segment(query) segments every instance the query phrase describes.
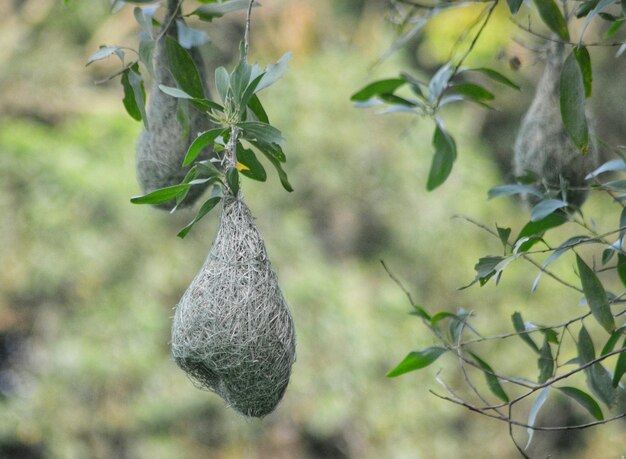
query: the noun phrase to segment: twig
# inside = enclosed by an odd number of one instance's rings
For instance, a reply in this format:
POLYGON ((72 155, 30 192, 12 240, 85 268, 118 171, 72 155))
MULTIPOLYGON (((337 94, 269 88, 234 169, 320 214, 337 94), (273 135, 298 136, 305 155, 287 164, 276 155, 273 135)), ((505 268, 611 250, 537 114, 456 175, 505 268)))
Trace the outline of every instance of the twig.
POLYGON ((246 19, 245 31, 244 38, 244 57, 243 55, 244 62, 247 62, 247 59, 249 47, 250 25, 251 21, 251 13, 253 5, 255 0, 250 0, 248 7, 246 19))
POLYGON ((555 38, 551 36, 545 35, 535 31, 530 26, 526 26, 511 18, 509 20, 519 28, 535 36, 543 39, 548 41, 574 46, 597 47, 610 47, 621 46, 626 42, 591 42, 581 43, 555 38))
POLYGON ((469 410, 491 418, 505 422, 509 424, 521 427, 538 431, 556 431, 579 430, 588 428, 608 423, 626 417, 626 413, 622 413, 613 417, 602 420, 587 423, 573 426, 558 426, 554 427, 532 426, 509 418, 505 416, 500 416, 485 412, 483 408, 472 405, 462 400, 441 395, 429 389, 430 393, 439 398, 465 407, 469 410))
MULTIPOLYGON (((583 294, 583 290, 573 285, 562 279, 549 270, 545 268, 540 264, 531 258, 526 254, 522 252, 521 257, 532 264, 536 267, 541 271, 558 282, 565 286, 578 292, 579 293, 583 294)), ((461 215, 456 215, 452 218, 459 218, 467 221, 497 237, 499 237, 498 234, 486 226, 468 217, 461 215)), ((508 243, 508 247, 514 247, 514 244, 508 243)))
MULTIPOLYGON (((451 80, 458 72, 462 65, 466 59, 470 54, 474 48, 478 40, 482 34, 492 15, 494 10, 498 3, 498 0, 493 0, 491 4, 485 9, 481 15, 485 15, 484 20, 476 34, 465 52, 461 57, 455 66, 450 76, 449 80, 451 80)), ((441 100, 443 96, 443 90, 435 102, 433 107, 438 107, 441 100)))
POLYGON ((168 0, 168 4, 171 5, 176 4, 170 16, 168 17, 155 41, 160 41, 167 32, 172 23, 176 18, 184 0, 168 0))

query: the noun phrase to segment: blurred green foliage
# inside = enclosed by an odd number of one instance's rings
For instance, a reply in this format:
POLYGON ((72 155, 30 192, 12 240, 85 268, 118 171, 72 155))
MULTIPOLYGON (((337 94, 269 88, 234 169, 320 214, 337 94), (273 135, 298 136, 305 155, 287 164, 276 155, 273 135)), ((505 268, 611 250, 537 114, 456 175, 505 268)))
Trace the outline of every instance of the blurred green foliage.
MULTIPOLYGON (((434 344, 429 336, 421 336, 407 301, 379 264, 380 257, 408 284, 418 301, 433 310, 473 309, 482 330, 496 332, 510 329, 511 308, 523 311, 525 319, 548 323, 576 305, 580 299, 544 280, 535 294, 529 292, 535 273, 522 267, 506 273, 499 287, 455 291, 472 280, 472 267, 480 254, 499 251, 499 245, 471 226, 449 217, 459 212, 487 222, 502 221, 520 228, 528 217, 510 202, 486 202, 486 190, 502 181, 491 148, 480 135, 489 119, 479 106, 449 112, 450 127, 464 149, 449 180, 433 195, 424 191, 430 158, 432 127, 401 116, 382 117, 352 109, 348 96, 370 79, 366 69, 390 40, 375 2, 348 2, 340 8, 328 0, 317 2, 313 13, 304 1, 281 1, 262 8, 255 46, 273 54, 273 45, 291 37, 290 21, 300 20, 302 42, 294 42, 294 60, 282 83, 268 90, 263 103, 287 139, 288 170, 295 193, 285 193, 276 179, 261 185, 245 180, 242 187, 264 237, 297 326, 298 356, 291 383, 279 410, 262 421, 247 421, 226 408, 217 396, 196 390, 169 358, 169 329, 173 308, 209 251, 218 214, 207 216, 183 242, 174 235, 194 215, 189 211, 170 215, 128 203, 137 190, 134 174, 134 143, 141 126, 123 113, 120 85, 89 86, 102 69, 82 70, 86 58, 101 42, 102 28, 120 30, 120 41, 135 32, 128 10, 110 19, 104 9, 97 15, 87 2, 73 2, 64 10, 55 4, 39 25, 30 26, 21 9, 4 11, 27 37, 0 81, 0 99, 7 115, 0 122, 0 341, 0 457, 233 458, 379 458, 511 457, 514 449, 499 425, 428 396, 437 366, 391 381, 384 376, 410 347, 420 348, 434 344), (44 60, 44 56, 54 63, 41 66, 57 76, 41 85, 36 74, 18 70, 44 60), (48 93, 53 100, 72 102, 52 111, 46 102, 48 93), (12 89, 17 87, 26 98, 33 87, 33 99, 15 101, 12 89), (49 34, 61 36, 59 47, 49 34), (37 39, 41 29, 51 31, 37 39)), ((535 436, 538 446, 567 458, 615 457, 623 453, 623 425, 616 424, 583 433, 535 436)), ((534 362, 520 360, 505 346, 478 351, 501 369, 527 367, 534 372, 534 362)), ((581 418, 586 411, 564 406, 556 396, 543 410, 555 424, 581 418)), ((376 77, 397 74, 414 56, 399 55, 374 72, 376 77)), ((237 21, 224 18, 222 29, 208 30, 213 39, 227 35, 237 21)), ((606 204, 592 200, 587 206, 600 216, 610 213, 606 204)), ((560 266, 564 277, 573 278, 570 260, 560 266)), ((514 129, 504 129, 513 143, 514 129)))

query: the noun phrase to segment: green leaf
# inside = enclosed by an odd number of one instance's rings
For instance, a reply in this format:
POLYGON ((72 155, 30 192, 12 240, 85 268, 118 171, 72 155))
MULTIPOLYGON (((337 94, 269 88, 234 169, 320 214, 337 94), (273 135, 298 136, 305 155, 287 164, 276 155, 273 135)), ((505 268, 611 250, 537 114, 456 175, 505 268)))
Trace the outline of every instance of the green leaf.
POLYGON ((471 68, 466 71, 472 71, 481 73, 486 76, 495 81, 518 91, 522 91, 520 87, 505 76, 498 72, 494 70, 489 68, 482 67, 480 68, 471 68))
POLYGON ((135 7, 133 11, 134 16, 137 22, 140 26, 143 32, 152 39, 154 36, 154 32, 152 18, 151 18, 145 14, 143 8, 135 7))
POLYGON ((626 171, 626 163, 622 158, 618 159, 611 160, 603 164, 585 177, 585 180, 589 180, 596 177, 601 174, 606 172, 621 171, 626 171))
POLYGON ((254 180, 263 182, 266 181, 267 177, 266 171, 256 157, 253 151, 244 147, 239 142, 237 145, 237 161, 248 169, 241 169, 240 173, 245 176, 254 180))
POLYGON ((602 349, 601 354, 602 356, 612 352, 617 342, 622 335, 622 334, 626 333, 626 326, 625 326, 618 329, 611 335, 602 349))
POLYGON ((516 243, 523 238, 535 238, 524 243, 519 247, 519 252, 523 252, 527 251, 550 229, 560 226, 568 221, 566 214, 552 213, 543 219, 536 222, 532 220, 523 227, 516 239, 516 243))
POLYGON ((533 0, 534 3, 538 11, 540 16, 545 24, 564 41, 569 41, 570 39, 567 23, 559 8, 554 0, 533 0))
POLYGON ((138 121, 142 121, 142 115, 137 103, 135 96, 134 91, 130 83, 129 78, 130 69, 127 69, 122 73, 121 82, 124 92, 123 104, 128 114, 134 119, 138 121))
POLYGON ((199 110, 203 111, 207 111, 211 109, 222 111, 225 110, 223 106, 207 99, 201 99, 195 98, 188 94, 184 91, 178 88, 165 86, 166 85, 159 85, 158 88, 164 93, 178 99, 190 100, 199 110))
POLYGON ((522 4, 523 4, 523 0, 507 0, 507 3, 511 12, 511 14, 515 15, 519 10, 522 4))
POLYGON ((428 91, 429 89, 428 97, 429 101, 433 103, 438 99, 439 99, 447 87, 451 77, 453 76, 453 71, 450 63, 446 63, 446 64, 439 68, 433 76, 430 81, 428 85, 428 91))
POLYGON ((440 123, 436 123, 433 139, 432 141, 435 151, 431 164, 430 172, 427 183, 427 190, 431 191, 443 184, 452 170, 453 164, 456 159, 457 154, 455 141, 443 128, 440 123))
POLYGON ((597 5, 599 1, 600 0, 585 0, 587 1, 582 1, 578 8, 576 9, 575 14, 576 17, 579 18, 583 17, 589 14, 589 12, 593 10, 597 5))
POLYGON ((135 100, 135 104, 136 108, 140 111, 141 115, 144 125, 147 130, 149 129, 149 125, 147 117, 145 110, 145 90, 143 80, 139 73, 139 67, 136 62, 134 65, 130 67, 128 74, 128 80, 132 90, 135 100))
MULTIPOLYGON (((626 372, 626 351, 622 351, 619 355, 615 368, 613 379, 612 383, 614 388, 617 388, 622 377, 626 372)), ((622 345, 623 348, 626 347, 626 338, 622 345)))
POLYGON ((605 265, 611 260, 615 253, 615 250, 612 248, 608 248, 602 251, 602 265, 605 265))
POLYGON ((555 199, 548 199, 541 201, 532 208, 531 213, 531 222, 537 222, 542 220, 557 210, 568 206, 568 203, 564 201, 555 199))
POLYGON ((540 353, 539 348, 527 332, 527 329, 523 320, 521 313, 515 312, 511 317, 513 324, 515 330, 520 338, 532 348, 536 353, 540 353))
POLYGON ((413 305, 414 311, 411 311, 409 314, 418 316, 419 317, 427 321, 431 321, 431 317, 424 308, 418 305, 413 305))
POLYGON ((573 399, 577 402, 591 414, 595 419, 599 420, 603 420, 604 418, 602 411, 599 405, 591 396, 579 389, 572 387, 558 387, 558 391, 559 390, 569 397, 573 399))
POLYGON ((554 369, 554 360, 551 349, 550 344, 546 336, 543 345, 540 351, 540 355, 538 361, 538 366, 539 372, 538 383, 542 384, 548 380, 552 376, 554 369))
POLYGON ((191 186, 190 184, 179 184, 156 190, 144 195, 131 198, 131 203, 136 204, 157 204, 169 201, 171 199, 176 198, 180 194, 181 194, 191 186))
POLYGON ((430 347, 419 351, 415 351, 410 353, 392 370, 386 375, 389 378, 396 377, 406 373, 427 367, 439 358, 439 357, 448 350, 441 347, 430 347))
POLYGON ((462 83, 451 86, 457 93, 462 95, 472 100, 480 102, 489 101, 495 99, 494 94, 489 91, 481 86, 473 83, 462 83))
POLYGON ((548 386, 541 390, 541 391, 533 403, 530 410, 527 424, 531 427, 527 428, 528 440, 525 449, 527 449, 531 445, 534 434, 534 430, 532 427, 534 427, 536 422, 537 417, 541 408, 544 404, 547 399, 551 387, 548 386))
POLYGON ((221 176, 222 173, 215 166, 211 160, 204 160, 197 162, 195 166, 199 169, 197 170, 204 175, 211 177, 212 176, 221 176))
POLYGON ((252 70, 252 66, 244 62, 240 61, 232 73, 230 77, 230 86, 233 92, 234 99, 237 103, 241 102, 244 93, 250 82, 251 74, 252 70))
POLYGON ((196 99, 205 99, 204 90, 198 70, 191 56, 174 38, 167 36, 165 39, 170 72, 179 86, 182 90, 196 99))
POLYGON ((570 238, 560 245, 548 258, 542 265, 540 270, 536 277, 531 289, 534 292, 536 289, 539 281, 545 269, 549 265, 570 249, 578 245, 582 245, 584 243, 594 243, 598 241, 587 236, 575 236, 570 238))
POLYGON ((358 102, 364 102, 376 96, 383 94, 391 94, 400 87, 407 83, 406 79, 397 78, 395 79, 387 79, 374 82, 366 86, 351 96, 351 101, 358 102))
POLYGON ((140 60, 148 70, 148 71, 154 78, 153 63, 153 55, 155 46, 155 42, 152 38, 142 35, 140 39, 139 48, 138 52, 140 60))
POLYGON ((590 55, 586 47, 582 46, 577 46, 572 50, 575 56, 581 72, 583 79, 584 86, 585 90, 585 97, 587 98, 591 97, 592 93, 592 67, 590 55))
POLYGON ((226 102, 227 95, 230 88, 230 77, 227 71, 224 67, 218 67, 215 72, 215 81, 216 87, 218 94, 223 102, 226 102))
POLYGON ((256 94, 250 97, 248 104, 248 108, 252 111, 259 121, 265 123, 269 124, 269 120, 268 116, 263 107, 260 100, 256 94))
POLYGON ((605 290, 601 282, 591 268, 577 255, 577 264, 585 297, 594 317, 601 326, 611 334, 615 329, 615 321, 611 311, 607 295, 605 290))
POLYGON ((540 198, 544 197, 543 195, 536 187, 528 185, 509 184, 507 185, 502 185, 491 188, 488 192, 488 199, 491 199, 499 197, 520 194, 530 194, 540 198))
POLYGON ((505 257, 495 256, 490 256, 486 257, 481 257, 478 262, 474 267, 474 269, 477 273, 474 279, 471 283, 466 286, 462 287, 461 290, 465 289, 471 286, 480 281, 481 285, 483 285, 496 273, 496 269, 498 265, 506 259, 505 257))
POLYGON ((199 17, 200 20, 210 22, 215 18, 219 18, 226 14, 237 11, 247 9, 249 4, 249 0, 229 0, 231 1, 216 3, 214 2, 207 5, 201 6, 191 13, 191 15, 195 15, 199 17))
POLYGON ((626 256, 621 253, 618 253, 617 266, 617 268, 618 276, 624 286, 626 286, 626 256))
POLYGON ((292 56, 291 52, 287 52, 278 60, 276 64, 271 64, 267 66, 261 80, 256 87, 255 93, 257 93, 273 84, 281 78, 288 69, 288 63, 292 56))
POLYGON ((195 218, 177 234, 178 237, 183 238, 187 235, 194 225, 214 208, 220 201, 221 197, 217 196, 209 199, 202 205, 195 218))
POLYGON ((101 46, 98 51, 90 56, 87 61, 87 66, 96 61, 105 59, 119 51, 120 51, 120 48, 116 46, 101 46))
POLYGON ((189 147, 183 162, 182 166, 185 167, 192 163, 204 149, 214 143, 216 139, 227 132, 227 129, 217 128, 205 132, 199 135, 196 138, 189 147))
POLYGON ((624 24, 625 21, 624 18, 620 18, 620 19, 614 22, 607 31, 603 34, 603 38, 604 40, 608 40, 612 38, 621 28, 624 24))
POLYGON ((262 78, 263 73, 252 80, 245 89, 245 90, 241 98, 240 105, 241 107, 249 106, 250 101, 253 96, 255 96, 256 89, 262 78))
POLYGON ((239 192, 239 173, 235 167, 232 167, 226 171, 226 180, 229 187, 233 196, 237 196, 239 192))
MULTIPOLYGON (((585 369, 585 373, 587 377, 587 384, 594 394, 608 406, 612 405, 615 396, 615 392, 612 385, 612 380, 606 369, 600 363, 596 363, 585 369)), ((595 359, 595 352, 593 342, 584 325, 580 329, 577 346, 580 367, 587 364, 595 359)))
POLYGON ((504 402, 509 403, 509 398, 508 396, 501 386, 497 376, 495 374, 491 367, 483 360, 475 354, 471 352, 469 352, 476 361, 478 365, 483 371, 485 375, 488 386, 492 393, 504 402))
POLYGON ((497 232, 505 250, 506 252, 508 242, 511 232, 511 228, 502 228, 496 225, 497 232))
POLYGON ((261 145, 256 142, 251 142, 259 151, 265 155, 275 168, 278 174, 281 183, 284 188, 289 192, 293 191, 292 187, 288 180, 287 174, 285 172, 282 168, 281 163, 275 158, 274 154, 264 149, 261 145))
POLYGON ((585 110, 585 84, 582 72, 574 53, 572 52, 565 61, 561 74, 560 83, 560 107, 562 120, 565 128, 568 134, 574 143, 583 153, 587 152, 589 144, 589 133, 585 110))
POLYGON ((254 121, 239 122, 237 125, 242 131, 242 135, 248 140, 253 140, 264 143, 279 145, 283 143, 284 139, 282 136, 280 131, 274 127, 266 123, 254 121))

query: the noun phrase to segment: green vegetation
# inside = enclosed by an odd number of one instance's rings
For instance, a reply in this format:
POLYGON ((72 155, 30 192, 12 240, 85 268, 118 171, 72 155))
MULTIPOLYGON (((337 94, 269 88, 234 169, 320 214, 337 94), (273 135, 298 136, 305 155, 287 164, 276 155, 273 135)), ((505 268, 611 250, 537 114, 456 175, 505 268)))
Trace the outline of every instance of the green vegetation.
MULTIPOLYGON (((278 180, 241 182, 294 315, 298 339, 298 355, 290 385, 278 411, 261 421, 246 421, 224 406, 216 395, 196 390, 168 355, 172 310, 205 258, 216 230, 217 212, 209 213, 183 241, 175 236, 199 209, 169 214, 128 202, 138 193, 134 169, 134 145, 141 126, 124 113, 120 83, 94 87, 88 80, 100 78, 109 70, 94 64, 84 71, 83 64, 101 40, 99 27, 129 30, 134 20, 129 7, 110 19, 105 7, 99 14, 79 2, 51 9, 46 19, 31 27, 16 10, 10 15, 30 37, 0 83, 0 101, 8 115, 0 125, 0 254, 4 266, 0 275, 0 456, 67 457, 191 458, 288 457, 512 457, 516 452, 499 424, 432 397, 427 391, 441 389, 433 378, 440 367, 448 384, 464 386, 452 355, 438 352, 437 341, 420 327, 410 303, 382 266, 379 259, 408 287, 416 301, 433 315, 442 311, 473 311, 472 325, 489 335, 512 331, 511 314, 517 330, 525 320, 540 324, 556 323, 577 308, 582 295, 561 288, 547 275, 531 294, 537 271, 521 264, 506 270, 497 289, 494 282, 457 291, 472 281, 475 262, 485 253, 502 254, 502 243, 454 215, 462 214, 490 225, 510 226, 517 235, 529 219, 529 214, 508 197, 487 202, 487 190, 506 182, 497 161, 497 148, 511 152, 518 118, 508 125, 495 122, 505 147, 488 142, 485 134, 495 121, 479 104, 446 109, 446 128, 462 147, 449 178, 432 193, 426 192, 432 154, 433 126, 399 114, 380 116, 352 108, 349 97, 372 80, 401 74, 415 58, 430 64, 440 50, 430 50, 433 40, 413 53, 399 53, 370 76, 366 70, 393 37, 385 32, 377 2, 316 2, 313 14, 304 1, 286 0, 264 7, 266 16, 259 14, 257 42, 268 43, 259 62, 280 57, 292 19, 315 15, 315 23, 304 21, 298 36, 313 38, 296 42, 289 72, 264 95, 263 105, 286 139, 287 171, 294 193, 286 193, 278 180), (385 377, 410 349, 428 349, 408 364, 429 367, 391 380, 385 377), (27 70, 42 57, 42 48, 58 53, 58 68, 45 65, 46 86, 27 70), (33 90, 35 100, 13 100, 15 87, 33 90), (49 93, 54 108, 36 96, 49 93), (59 34, 59 47, 48 38, 55 32, 59 34), (87 98, 72 97, 77 86, 87 98)), ((623 453, 623 424, 616 423, 572 435, 535 433, 534 448, 570 458, 615 457, 623 453)), ((527 377, 537 379, 537 352, 545 357, 551 336, 546 332, 544 341, 475 345, 476 360, 507 374, 527 370, 527 377)), ((586 386, 581 373, 569 384, 550 394, 540 412, 559 425, 602 418, 602 408, 577 388, 586 386)), ((491 87, 502 107, 521 113, 533 94, 523 76, 514 78, 524 92, 491 87)), ((613 229, 615 208, 593 192, 586 206, 600 231, 613 229)), ((609 327, 600 293, 587 295, 601 322, 585 322, 592 337, 609 327)), ((581 285, 573 270, 578 259, 565 257, 551 269, 568 282, 581 285)), ((486 375, 476 382, 507 398, 511 386, 486 375)), ((497 40, 470 64, 477 67, 491 63, 501 41, 497 40)), ((572 234, 567 224, 549 231, 550 242, 557 245, 572 234)), ((214 41, 228 34, 228 24, 208 29, 214 41)), ((624 117, 608 106, 603 118, 609 125, 624 117)), ((223 44, 208 53, 222 65, 220 51, 236 60, 223 44)), ((592 342, 585 347, 597 356, 607 340, 592 342)), ((518 408, 526 419, 532 412, 530 402, 518 408)), ((603 57, 603 69, 617 67, 612 58, 603 57)), ((582 289, 599 292, 593 279, 582 289)), ((137 32, 119 32, 120 43, 137 32)))

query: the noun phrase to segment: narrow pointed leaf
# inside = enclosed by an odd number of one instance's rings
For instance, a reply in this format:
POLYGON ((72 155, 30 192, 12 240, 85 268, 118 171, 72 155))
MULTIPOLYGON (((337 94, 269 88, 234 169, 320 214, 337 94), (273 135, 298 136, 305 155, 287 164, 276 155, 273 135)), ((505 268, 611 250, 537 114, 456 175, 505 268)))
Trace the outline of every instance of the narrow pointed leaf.
POLYGON ((174 198, 178 195, 182 193, 192 185, 189 184, 180 184, 176 185, 159 189, 144 195, 131 198, 131 202, 134 204, 157 204, 169 201, 169 200, 174 198))
POLYGON ((193 141, 188 150, 184 159, 182 166, 185 167, 192 163, 205 148, 213 144, 215 140, 226 132, 226 129, 217 128, 205 132, 201 134, 193 141))
MULTIPOLYGON (((539 394, 533 403, 531 407, 527 424, 532 427, 534 427, 540 410, 544 404, 548 397, 550 390, 550 385, 541 390, 539 394)), ((534 429, 530 428, 527 428, 528 436, 528 440, 525 449, 527 449, 531 445, 534 434, 534 429)))
POLYGON ((611 311, 610 306, 606 292, 601 282, 591 268, 577 255, 576 257, 583 290, 585 296, 588 304, 594 317, 604 329, 611 333, 615 330, 615 321, 611 311))
POLYGON ((129 75, 130 69, 128 69, 123 72, 121 79, 121 83, 123 87, 124 93, 123 104, 128 114, 134 119, 138 121, 142 121, 142 115, 137 103, 134 92, 129 80, 129 75))
MULTIPOLYGON (((622 351, 619 355, 615 368, 613 379, 612 384, 613 382, 613 387, 617 388, 622 377, 626 372, 626 351, 622 351)), ((626 338, 621 346, 626 348, 626 338)))
POLYGON ((545 24, 564 41, 569 41, 570 38, 567 23, 562 13, 554 0, 533 0, 539 14, 545 24))
POLYGON ((396 377, 409 372, 424 368, 436 361, 441 355, 447 351, 447 349, 440 347, 430 347, 419 351, 411 352, 392 370, 386 375, 389 378, 396 377))
POLYGON ((568 206, 568 203, 564 201, 555 199, 548 199, 541 201, 532 208, 531 215, 531 221, 536 222, 543 219, 557 210, 568 206))
POLYGON ((564 127, 573 142, 583 153, 587 152, 589 144, 589 132, 585 110, 585 96, 586 92, 584 79, 579 64, 573 52, 567 57, 562 69, 560 83, 560 105, 561 115, 564 127))
POLYGON ((188 51, 183 48, 173 37, 166 36, 166 47, 169 64, 169 69, 172 75, 181 89, 194 98, 203 99, 205 98, 204 90, 198 70, 193 60, 188 51))
POLYGON ((559 387, 558 390, 559 390, 569 397, 573 399, 577 402, 591 414, 595 419, 599 420, 603 420, 604 418, 602 411, 598 403, 589 395, 583 391, 574 387, 559 387))
POLYGON ((397 78, 395 79, 390 79, 380 80, 372 83, 363 88, 351 96, 351 100, 355 102, 364 102, 376 96, 383 94, 391 94, 400 87, 408 82, 404 79, 397 78))
POLYGON ((239 192, 239 173, 235 167, 231 167, 226 173, 226 177, 227 183, 233 195, 233 196, 237 196, 239 192))
POLYGON ((483 360, 474 353, 470 352, 470 355, 475 359, 477 364, 483 369, 486 379, 489 388, 494 395, 504 402, 509 402, 509 397, 503 389, 497 377, 491 367, 483 360))
POLYGON ((536 187, 529 185, 507 184, 509 185, 502 185, 491 188, 488 192, 488 199, 519 194, 530 194, 543 199, 543 194, 538 191, 536 187))
POLYGON ((554 370, 554 361, 549 341, 545 337, 544 343, 540 351, 540 355, 538 361, 538 366, 539 372, 538 383, 542 384, 548 380, 551 377, 554 370))
POLYGON ((431 166, 427 183, 427 190, 431 191, 443 184, 448 177, 451 171, 457 155, 455 140, 444 130, 440 123, 436 123, 435 130, 432 143, 435 149, 435 152, 432 159, 431 166))
MULTIPOLYGON (((587 384, 593 393, 608 406, 611 406, 615 397, 615 392, 613 387, 611 377, 607 371, 600 363, 596 363, 584 369, 587 380, 587 384)), ((595 359, 595 351, 592 339, 583 324, 580 330, 577 344, 578 350, 578 359, 580 367, 587 364, 595 359)))
POLYGON ((177 234, 178 237, 183 238, 187 235, 194 225, 214 208, 220 201, 222 197, 213 197, 208 200, 202 205, 195 218, 177 234))
POLYGON ((579 66, 582 74, 585 91, 585 97, 587 98, 591 97, 592 93, 592 82, 593 78, 592 73, 592 67, 590 55, 586 47, 583 46, 579 47, 575 47, 573 51, 579 66))
POLYGON ((517 332, 519 337, 531 347, 536 353, 540 353, 539 348, 526 331, 527 330, 521 314, 519 312, 515 312, 511 317, 515 331, 517 332))
POLYGON ((288 63, 292 56, 291 52, 287 52, 282 56, 276 64, 272 64, 268 65, 260 81, 256 87, 254 92, 257 93, 273 84, 280 79, 287 70, 288 63))

